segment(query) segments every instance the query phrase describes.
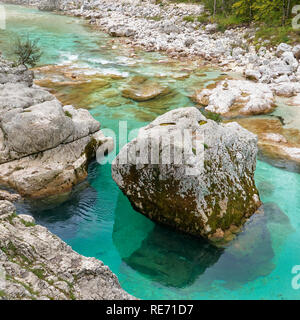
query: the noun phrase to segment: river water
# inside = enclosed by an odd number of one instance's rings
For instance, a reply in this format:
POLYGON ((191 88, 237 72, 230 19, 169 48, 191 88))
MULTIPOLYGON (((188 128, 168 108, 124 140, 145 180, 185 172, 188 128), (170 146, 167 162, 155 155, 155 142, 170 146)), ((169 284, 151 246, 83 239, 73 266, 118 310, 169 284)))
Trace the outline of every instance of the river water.
MULTIPOLYGON (((274 167, 262 161, 257 161, 256 182, 265 206, 265 213, 254 216, 246 226, 244 232, 225 250, 217 249, 204 242, 157 225, 133 210, 126 197, 121 193, 111 177, 110 164, 100 165, 96 162, 90 165, 88 181, 77 187, 68 201, 62 204, 50 207, 27 204, 20 207, 20 211, 33 215, 39 224, 44 225, 68 243, 76 251, 86 256, 96 257, 108 265, 117 276, 123 288, 132 295, 145 299, 300 299, 300 291, 292 287, 292 268, 300 263, 300 175, 274 167)), ((220 78, 221 72, 203 65, 200 61, 172 61, 162 54, 142 52, 122 45, 105 34, 90 27, 81 19, 56 15, 22 7, 7 5, 6 10, 6 30, 0 30, 0 48, 4 55, 9 58, 14 39, 18 35, 38 39, 43 51, 40 66, 57 65, 39 68, 36 73, 40 84, 48 88, 60 98, 63 103, 88 108, 92 115, 101 122, 102 128, 108 128, 118 134, 119 121, 125 121, 129 130, 140 128, 159 115, 171 109, 194 105, 188 97, 197 88, 203 87, 220 78), (168 86, 171 90, 168 95, 152 101, 139 103, 122 97, 120 91, 125 82, 133 76, 143 76, 168 86), (75 81, 66 86, 63 81, 75 81)))

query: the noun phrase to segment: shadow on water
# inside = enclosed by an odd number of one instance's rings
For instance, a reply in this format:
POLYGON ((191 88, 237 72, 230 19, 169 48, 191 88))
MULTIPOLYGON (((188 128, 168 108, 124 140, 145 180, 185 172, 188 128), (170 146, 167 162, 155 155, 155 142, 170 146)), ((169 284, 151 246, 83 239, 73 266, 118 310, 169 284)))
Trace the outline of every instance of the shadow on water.
POLYGON ((175 232, 162 226, 156 225, 141 215, 134 215, 123 206, 126 206, 122 194, 118 201, 113 232, 113 240, 116 247, 119 252, 123 262, 143 276, 156 282, 163 286, 181 288, 190 286, 197 281, 197 287, 202 291, 211 289, 214 281, 220 281, 224 287, 234 290, 259 277, 269 275, 275 267, 273 260, 274 256, 273 245, 282 245, 288 235, 293 231, 289 219, 276 204, 270 203, 265 204, 260 213, 252 216, 245 226, 243 231, 229 246, 224 249, 217 248, 203 240, 193 238, 187 235, 175 232), (274 239, 274 234, 280 235, 278 239, 274 239))
POLYGON ((41 200, 27 200, 16 204, 18 213, 31 215, 35 218, 36 223, 44 226, 57 235, 65 239, 75 236, 82 220, 91 220, 92 210, 97 201, 97 191, 89 185, 89 180, 94 178, 97 174, 96 170, 97 166, 93 162, 89 167, 89 178, 73 188, 71 194, 66 197, 58 197, 41 200))

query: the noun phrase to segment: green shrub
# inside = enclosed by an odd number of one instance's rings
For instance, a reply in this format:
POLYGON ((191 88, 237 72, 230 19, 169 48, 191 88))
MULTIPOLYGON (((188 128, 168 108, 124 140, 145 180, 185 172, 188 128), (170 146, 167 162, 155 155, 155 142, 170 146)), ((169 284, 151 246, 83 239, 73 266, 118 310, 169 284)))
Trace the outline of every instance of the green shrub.
POLYGON ((27 67, 33 67, 37 64, 40 59, 42 55, 41 49, 39 48, 38 43, 39 39, 31 40, 28 36, 24 39, 23 39, 19 37, 16 38, 13 51, 13 55, 15 56, 17 60, 16 63, 19 65, 23 65, 27 67))

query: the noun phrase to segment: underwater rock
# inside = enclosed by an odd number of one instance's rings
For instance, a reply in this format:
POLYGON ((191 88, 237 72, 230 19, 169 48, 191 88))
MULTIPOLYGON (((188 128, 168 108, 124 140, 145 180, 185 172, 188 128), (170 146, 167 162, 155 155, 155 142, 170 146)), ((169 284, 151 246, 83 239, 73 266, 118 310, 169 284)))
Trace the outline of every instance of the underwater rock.
POLYGON ((230 241, 233 236, 231 231, 233 227, 239 227, 260 207, 260 201, 253 177, 256 165, 257 143, 257 137, 240 126, 236 123, 228 124, 219 124, 214 121, 206 119, 197 108, 192 107, 173 110, 159 117, 147 126, 140 129, 138 136, 123 148, 112 164, 112 177, 123 192, 129 199, 135 209, 155 221, 167 225, 190 234, 208 239, 216 244, 230 241), (164 153, 168 150, 168 144, 171 150, 169 162, 163 162, 164 153), (183 139, 183 134, 187 129, 191 133, 190 140, 183 139), (162 138, 166 139, 167 144, 162 144, 162 138), (180 159, 177 155, 184 155, 180 159), (151 153, 154 158, 150 159, 151 153))
POLYGON ((173 287, 182 288, 193 284, 200 275, 204 273, 207 269, 217 262, 224 249, 214 247, 205 240, 195 238, 191 236, 175 232, 171 229, 159 226, 154 224, 143 216, 137 213, 133 217, 130 204, 124 195, 120 194, 118 198, 115 214, 115 218, 112 236, 114 244, 118 251, 124 263, 148 278, 168 287, 173 287), (130 224, 126 223, 130 220, 130 224), (134 233, 134 237, 130 236, 134 233))
POLYGON ((204 89, 196 93, 194 98, 197 102, 206 107, 206 110, 224 115, 231 115, 231 113, 235 114, 250 115, 263 114, 271 112, 274 107, 274 96, 272 91, 267 84, 255 83, 245 80, 224 80, 218 84, 214 89, 204 89))
POLYGON ((0 201, 0 266, 4 269, 6 276, 5 288, 1 288, 1 297, 10 300, 69 300, 74 299, 78 300, 131 299, 135 298, 123 291, 116 276, 100 261, 94 258, 88 258, 80 255, 74 251, 69 246, 56 236, 40 225, 36 225, 33 217, 21 214, 17 216, 15 207, 9 201, 0 201))
POLYGON ((162 85, 158 83, 143 77, 139 76, 135 76, 128 82, 126 86, 122 91, 122 93, 123 97, 132 99, 133 100, 141 102, 142 101, 147 101, 166 94, 170 92, 168 87, 162 85))
POLYGON ((151 276, 151 279, 169 287, 177 287, 181 288, 193 284, 197 278, 203 274, 206 270, 217 262, 223 251, 221 248, 217 248, 204 240, 196 239, 192 239, 187 236, 173 232, 165 228, 156 225, 153 230, 147 235, 146 239, 142 242, 140 247, 128 257, 124 257, 123 261, 132 268, 141 273, 147 276, 151 276))

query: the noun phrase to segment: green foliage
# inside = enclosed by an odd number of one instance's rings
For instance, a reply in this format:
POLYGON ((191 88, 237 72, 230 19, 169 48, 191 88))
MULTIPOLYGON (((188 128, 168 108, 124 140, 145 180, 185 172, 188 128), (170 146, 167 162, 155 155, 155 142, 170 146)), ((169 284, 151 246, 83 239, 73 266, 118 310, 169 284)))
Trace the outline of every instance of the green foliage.
POLYGON ((153 16, 148 18, 149 20, 160 21, 162 19, 161 16, 153 16))
POLYGON ((253 45, 254 44, 258 50, 263 40, 268 40, 268 43, 269 42, 267 46, 274 46, 280 43, 297 44, 300 40, 300 35, 299 31, 297 31, 293 30, 291 26, 280 26, 276 28, 265 25, 265 26, 261 27, 256 33, 254 41, 253 45))
POLYGON ((22 223, 23 223, 25 227, 32 227, 36 225, 35 223, 26 221, 24 219, 20 219, 22 223))
POLYGON ((38 43, 38 39, 32 40, 27 36, 25 39, 23 39, 19 37, 16 38, 13 50, 13 55, 16 57, 17 61, 16 60, 17 65, 23 65, 27 67, 34 67, 40 59, 42 55, 41 49, 39 48, 38 43))
POLYGON ((191 16, 185 16, 183 19, 183 21, 190 22, 194 22, 195 21, 195 17, 191 16))
POLYGON ((218 123, 222 122, 222 117, 221 115, 210 111, 202 110, 201 109, 202 114, 208 119, 212 120, 218 123))
POLYGON ((218 30, 222 32, 223 32, 227 29, 235 26, 240 25, 246 22, 248 22, 243 18, 235 15, 225 16, 219 15, 221 16, 216 16, 214 20, 218 25, 218 30))
POLYGON ((294 5, 298 4, 298 0, 202 0, 202 2, 212 15, 221 15, 225 17, 233 15, 245 22, 256 21, 267 23, 270 23, 274 25, 286 25, 291 17, 291 12, 294 5))
POLYGON ((70 118, 72 118, 72 114, 70 112, 66 110, 65 113, 66 116, 70 118))
POLYGON ((40 268, 36 269, 33 269, 31 270, 39 279, 44 280, 45 278, 45 270, 44 270, 40 268))
POLYGON ((292 44, 300 42, 300 32, 292 29, 291 25, 292 15, 292 7, 300 3, 298 0, 170 0, 174 2, 197 3, 204 5, 205 9, 204 13, 200 16, 197 17, 187 16, 182 19, 190 22, 197 21, 202 24, 217 23, 218 25, 218 30, 223 33, 226 29, 252 23, 256 24, 259 28, 256 36, 254 40, 254 45, 259 48, 261 45, 268 46, 275 46, 282 42, 292 44), (268 40, 268 45, 262 44, 262 40, 268 40))

